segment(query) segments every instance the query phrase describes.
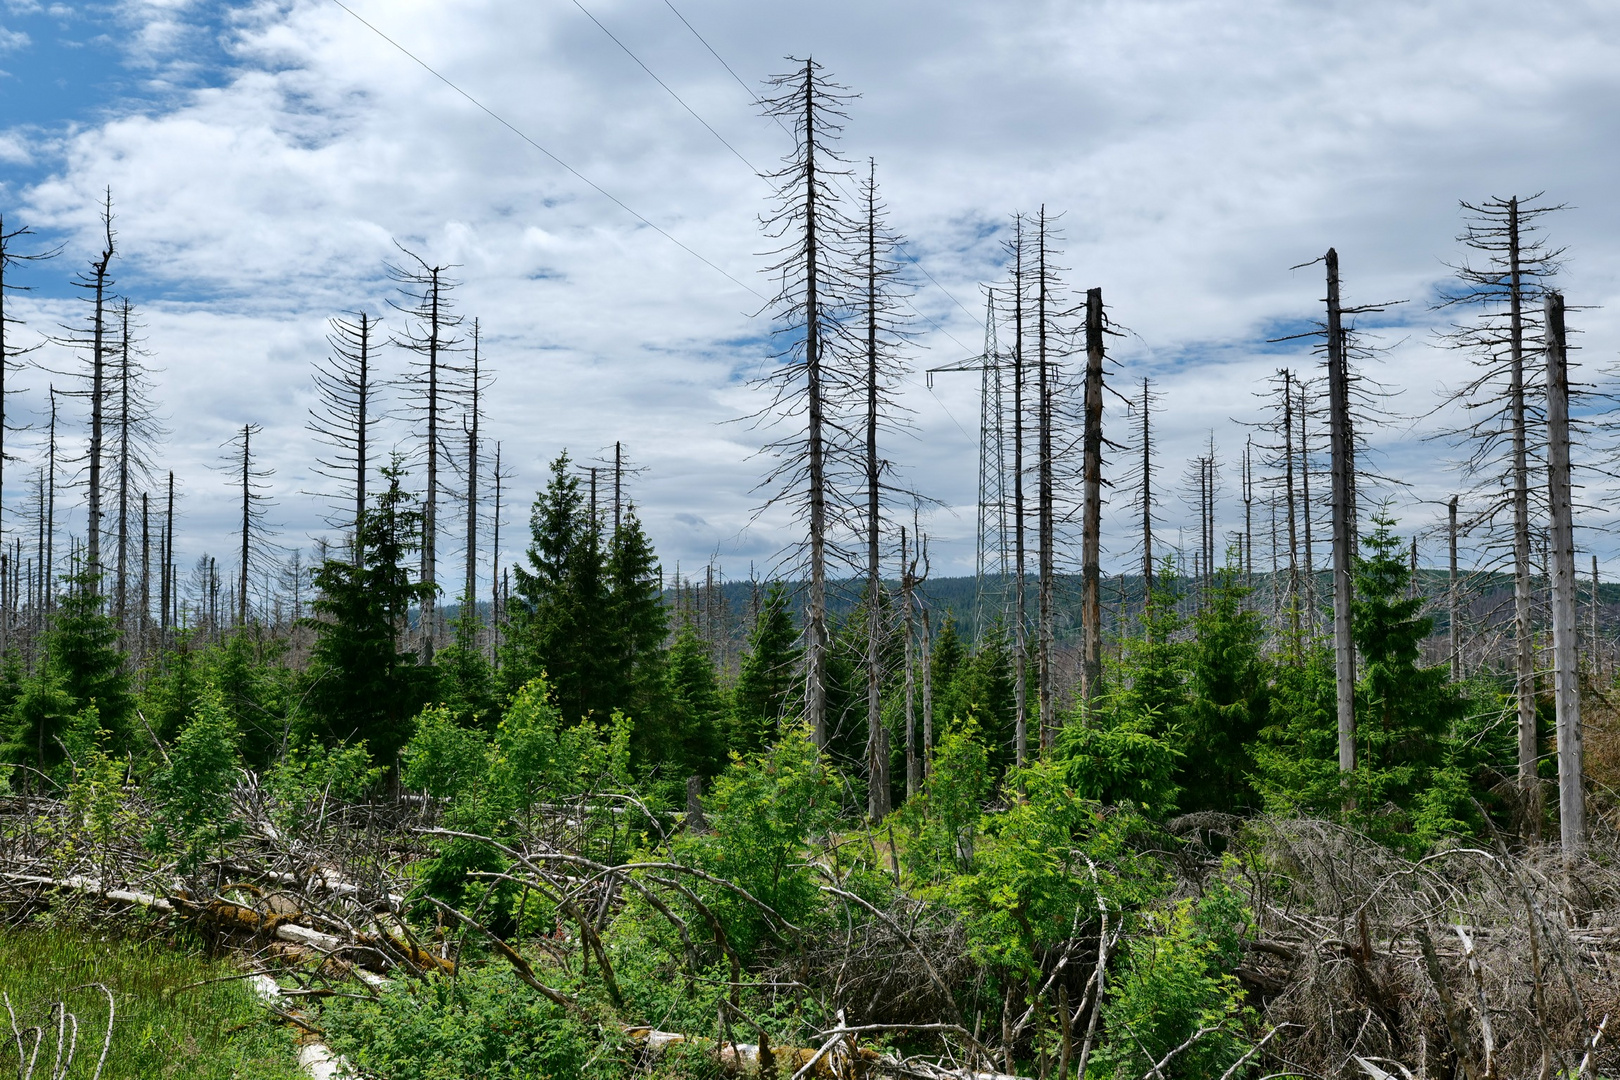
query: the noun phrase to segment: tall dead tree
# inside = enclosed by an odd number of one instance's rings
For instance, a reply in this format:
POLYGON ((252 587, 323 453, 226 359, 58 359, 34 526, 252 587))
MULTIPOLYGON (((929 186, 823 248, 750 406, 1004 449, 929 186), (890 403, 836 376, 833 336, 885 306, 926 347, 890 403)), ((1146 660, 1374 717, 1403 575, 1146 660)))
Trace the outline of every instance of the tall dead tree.
POLYGON ((90 427, 87 454, 87 512, 85 568, 100 591, 102 525, 104 409, 106 402, 107 361, 115 352, 110 323, 113 279, 109 271, 116 252, 109 189, 101 216, 103 237, 103 248, 91 262, 89 270, 77 272, 72 283, 90 308, 86 324, 64 327, 68 334, 57 342, 67 348, 86 351, 89 369, 83 376, 89 386, 83 393, 90 401, 90 427))
POLYGON ((252 569, 260 560, 267 530, 265 519, 269 497, 267 480, 275 471, 255 463, 252 448, 252 437, 263 430, 258 424, 243 424, 238 433, 226 445, 230 450, 227 460, 233 483, 237 487, 240 500, 239 555, 240 562, 235 601, 235 618, 237 626, 247 626, 249 611, 249 586, 252 569))
POLYGON ((1339 263, 1336 250, 1330 247, 1325 257, 1327 292, 1326 344, 1328 371, 1330 418, 1330 458, 1334 596, 1333 628, 1339 768, 1346 774, 1356 767, 1354 695, 1355 691, 1355 658, 1352 631, 1352 598, 1354 553, 1353 452, 1354 447, 1349 392, 1349 378, 1340 293, 1339 263))
MULTIPOLYGON (((25 323, 13 313, 7 298, 12 295, 30 292, 32 287, 20 284, 15 278, 15 271, 25 266, 52 258, 60 253, 61 248, 26 251, 18 249, 35 233, 26 226, 13 227, 8 231, 3 216, 0 216, 0 495, 3 495, 4 465, 7 457, 5 438, 8 431, 7 395, 16 392, 10 380, 18 369, 23 356, 39 347, 37 343, 23 347, 16 339, 16 333, 25 323)), ((0 537, 4 534, 3 498, 0 498, 0 537)))
POLYGON ((1086 293, 1085 338, 1087 356, 1083 403, 1084 413, 1082 475, 1082 695, 1088 710, 1101 692, 1102 674, 1102 628, 1100 590, 1104 361, 1104 314, 1101 288, 1091 288, 1086 293))
POLYGON ((1025 378, 1024 335, 1024 309, 1027 286, 1024 262, 1026 243, 1023 227, 1024 217, 1021 212, 1014 218, 1014 236, 1010 244, 1013 258, 1013 277, 1012 281, 1014 344, 1011 360, 1013 383, 1012 430, 1013 435, 1014 569, 1013 609, 1013 649, 1015 724, 1015 762, 1020 769, 1026 764, 1028 751, 1028 657, 1026 584, 1027 580, 1026 530, 1027 518, 1024 489, 1025 378))
POLYGON ((1450 655, 1450 676, 1453 683, 1461 682, 1462 670, 1460 623, 1461 617, 1458 572, 1458 496, 1452 495, 1448 503, 1448 641, 1450 655))
POLYGON ((176 602, 177 583, 174 568, 174 557, 173 540, 175 499, 174 494, 174 474, 169 470, 167 478, 167 488, 165 517, 160 544, 160 596, 159 629, 163 643, 167 645, 169 631, 174 621, 171 616, 176 602))
POLYGON ((1037 415, 1037 518, 1038 584, 1037 666, 1039 685, 1039 708, 1042 750, 1052 748, 1058 729, 1056 711, 1056 642, 1055 603, 1059 468, 1058 426, 1062 419, 1059 399, 1062 382, 1060 363, 1065 353, 1066 335, 1061 321, 1071 314, 1061 306, 1059 269, 1052 260, 1058 253, 1054 246, 1056 235, 1043 204, 1037 217, 1035 284, 1037 415))
POLYGON ((117 388, 108 395, 111 410, 110 425, 116 443, 117 529, 116 566, 114 587, 115 615, 120 626, 128 632, 129 563, 131 556, 133 499, 138 486, 143 487, 153 479, 153 463, 159 444, 168 433, 159 419, 153 399, 152 380, 133 332, 137 325, 131 303, 125 298, 118 307, 119 339, 116 368, 112 376, 117 388))
POLYGON ((1529 835, 1540 836, 1543 799, 1537 772, 1538 755, 1533 599, 1533 504, 1541 493, 1530 476, 1543 447, 1534 421, 1542 409, 1542 388, 1525 362, 1526 340, 1540 320, 1538 300, 1557 271, 1562 250, 1549 248, 1539 234, 1539 219, 1564 207, 1540 203, 1540 194, 1522 200, 1515 196, 1461 204, 1467 219, 1458 240, 1479 263, 1465 261, 1453 267, 1460 288, 1443 298, 1441 306, 1472 307, 1478 314, 1452 331, 1448 344, 1471 352, 1476 376, 1450 392, 1450 400, 1467 410, 1468 421, 1445 433, 1464 446, 1464 473, 1476 481, 1469 529, 1483 528, 1488 552, 1510 556, 1514 581, 1513 661, 1518 717, 1518 771, 1529 835))
MULTIPOLYGON (((868 815, 877 822, 891 811, 887 768, 892 753, 881 710, 882 646, 885 636, 880 554, 883 529, 884 493, 888 483, 889 464, 879 454, 879 430, 892 424, 895 415, 894 388, 903 371, 897 356, 901 317, 896 290, 900 268, 895 256, 899 241, 887 226, 875 179, 875 163, 869 162, 869 173, 860 190, 863 214, 859 314, 863 363, 862 401, 864 440, 862 467, 865 491, 864 523, 867 617, 866 652, 867 711, 868 815)), ((908 738, 907 797, 916 794, 917 781, 914 740, 908 738)))
POLYGON ((1152 603, 1154 565, 1154 466, 1151 421, 1151 411, 1154 398, 1149 377, 1143 377, 1141 395, 1137 402, 1140 412, 1139 432, 1140 472, 1137 489, 1138 509, 1141 514, 1142 571, 1145 608, 1152 603))
MULTIPOLYGON (((488 383, 482 366, 481 345, 481 330, 479 320, 475 318, 472 331, 472 345, 467 385, 468 410, 462 426, 468 443, 465 469, 466 491, 466 537, 463 618, 476 617, 478 564, 479 462, 482 393, 488 383)), ((614 536, 618 531, 618 480, 615 476, 615 517, 614 536)))
POLYGON ((767 175, 777 194, 774 208, 761 220, 766 236, 779 244, 771 253, 778 289, 773 299, 779 365, 764 381, 772 390, 771 400, 755 419, 789 428, 764 447, 777 461, 766 477, 767 505, 785 504, 806 528, 806 541, 798 548, 808 583, 804 632, 804 716, 819 747, 827 741, 828 662, 827 577, 829 560, 839 554, 832 533, 848 521, 848 508, 836 484, 840 468, 852 468, 852 450, 840 414, 859 384, 839 350, 843 317, 856 290, 852 277, 860 228, 843 207, 832 184, 850 171, 835 150, 851 95, 808 57, 798 70, 770 79, 761 106, 765 114, 791 128, 795 144, 779 169, 767 175))
POLYGON ((461 283, 448 275, 454 265, 430 263, 415 252, 396 244, 409 261, 386 267, 405 298, 401 301, 390 300, 389 304, 406 316, 405 329, 391 341, 414 356, 405 380, 410 393, 404 405, 405 413, 421 427, 421 454, 425 469, 419 580, 424 587, 420 613, 420 650, 424 661, 431 659, 436 633, 438 498, 440 490, 440 453, 443 448, 445 421, 459 398, 462 369, 450 361, 462 342, 453 335, 462 318, 455 313, 451 293, 461 283))
POLYGON ((313 376, 318 401, 309 411, 307 426, 324 449, 316 458, 315 471, 339 486, 328 494, 334 511, 327 523, 351 532, 351 561, 360 566, 363 560, 359 523, 366 507, 372 429, 379 418, 373 370, 374 337, 379 320, 363 310, 330 319, 327 340, 332 351, 313 376))
POLYGON ((1544 337, 1545 342, 1551 574, 1552 582, 1552 622, 1561 845, 1566 862, 1575 860, 1584 844, 1586 828, 1576 613, 1577 575, 1573 537, 1568 366, 1563 295, 1551 290, 1545 294, 1544 337))

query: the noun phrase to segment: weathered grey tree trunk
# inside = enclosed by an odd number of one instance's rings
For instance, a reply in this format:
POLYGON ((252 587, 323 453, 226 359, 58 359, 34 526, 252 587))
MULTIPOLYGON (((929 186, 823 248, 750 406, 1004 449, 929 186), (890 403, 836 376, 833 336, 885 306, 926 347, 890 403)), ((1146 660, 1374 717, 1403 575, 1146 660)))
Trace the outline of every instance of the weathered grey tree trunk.
POLYGON ((251 544, 252 510, 251 436, 256 429, 252 424, 243 425, 240 478, 242 489, 242 508, 240 554, 240 567, 236 619, 238 626, 247 626, 249 572, 251 544))
POLYGON ((931 615, 929 605, 924 601, 920 609, 921 633, 920 648, 922 659, 922 722, 920 759, 908 773, 908 777, 915 776, 907 785, 910 790, 920 789, 924 781, 931 775, 932 753, 934 742, 933 684, 932 675, 931 615))
POLYGON ((1458 559, 1458 499, 1455 495, 1450 498, 1448 505, 1448 633, 1450 656, 1450 676, 1453 683, 1461 682, 1462 677, 1461 634, 1461 612, 1459 592, 1458 559))
POLYGON ((1603 670, 1599 632, 1600 587, 1597 555, 1593 554, 1591 558, 1592 579, 1591 624, 1590 649, 1592 660, 1592 670, 1594 681, 1601 681, 1603 670))
MULTIPOLYGON (((462 618, 476 618, 479 454, 479 438, 482 382, 480 346, 481 333, 479 320, 475 318, 472 333, 472 351, 469 389, 470 407, 466 434, 468 441, 465 569, 464 597, 471 610, 462 614, 462 618)), ((613 536, 617 537, 617 522, 613 536)))
POLYGON ((118 533, 115 580, 115 619, 121 630, 127 632, 129 520, 129 502, 131 471, 131 443, 132 425, 130 384, 131 376, 131 305, 127 298, 121 302, 119 366, 118 465, 118 533))
POLYGON ((1248 437, 1245 443, 1242 461, 1241 475, 1242 497, 1244 508, 1244 520, 1242 558, 1245 589, 1252 588, 1253 567, 1252 562, 1252 514, 1253 492, 1252 437, 1248 437))
POLYGON ((819 240, 814 71, 812 61, 806 60, 803 92, 805 156, 806 165, 802 207, 806 266, 806 297, 807 445, 806 464, 808 481, 810 577, 806 625, 806 716, 811 725, 816 746, 825 747, 827 739, 827 664, 828 634, 826 604, 826 535, 827 519, 822 338, 819 291, 821 254, 819 240))
POLYGON ((1300 380, 1296 383, 1298 396, 1295 414, 1298 420, 1298 444, 1300 491, 1300 513, 1303 537, 1300 590, 1301 602, 1307 614, 1313 637, 1321 623, 1317 600, 1318 595, 1314 564, 1313 521, 1313 506, 1310 493, 1310 459, 1307 422, 1309 405, 1306 381, 1300 380))
POLYGON ((1013 462, 1015 555, 1013 660, 1014 664, 1015 731, 1015 762, 1020 769, 1026 764, 1028 753, 1028 656, 1026 588, 1026 511, 1024 495, 1024 401, 1023 308, 1025 287, 1022 260, 1024 245, 1022 230, 1023 217, 1020 213, 1015 222, 1013 295, 1014 299, 1013 411, 1014 458, 1013 462))
POLYGON ((1055 388, 1051 370, 1048 312, 1050 302, 1047 260, 1047 227, 1043 204, 1039 220, 1037 319, 1038 389, 1038 625, 1037 654, 1039 689, 1040 744, 1043 750, 1050 750, 1055 738, 1055 614, 1054 609, 1055 543, 1054 422, 1053 412, 1055 388))
POLYGON ((151 545, 149 505, 148 493, 143 491, 141 495, 141 557, 140 580, 140 607, 136 630, 137 650, 137 660, 142 659, 149 645, 150 627, 150 567, 151 545))
POLYGON ((1354 698, 1355 686, 1355 659, 1352 628, 1353 503, 1351 476, 1353 452, 1348 397, 1348 374, 1341 314, 1339 271, 1337 251, 1330 248, 1325 257, 1327 278, 1327 332, 1331 460, 1333 569, 1334 573, 1334 645, 1339 767, 1346 774, 1356 767, 1354 698))
POLYGON ((1153 558, 1152 470, 1151 425, 1150 418, 1151 406, 1150 383, 1148 378, 1143 378, 1141 429, 1142 468, 1142 539, 1144 594, 1144 610, 1150 610, 1152 602, 1154 565, 1153 558))
POLYGON ((1102 670, 1102 637, 1100 591, 1100 541, 1104 336, 1102 289, 1093 287, 1087 291, 1085 331, 1087 358, 1083 403, 1084 409, 1082 499, 1082 695, 1089 716, 1091 705, 1101 692, 1102 670))
MULTIPOLYGON (((904 707, 906 767, 909 797, 915 793, 913 786, 914 763, 916 759, 916 670, 914 604, 915 564, 909 552, 907 530, 901 527, 901 595, 904 642, 904 707)), ((887 759, 882 764, 881 774, 887 782, 887 759)), ((871 781, 875 786, 879 773, 874 766, 871 781)))
MULTIPOLYGON (((880 650, 882 631, 880 556, 881 514, 881 463, 878 453, 879 395, 879 359, 877 233, 875 175, 869 181, 866 192, 866 299, 865 446, 867 573, 867 636, 866 647, 868 768, 873 780, 869 792, 869 817, 879 822, 890 812, 888 784, 877 784, 876 777, 886 774, 890 748, 882 718, 880 688, 880 650)), ((914 733, 909 716, 906 745, 908 799, 916 793, 914 733)), ((907 630, 908 674, 909 679, 910 626, 907 630)))
POLYGON ((1513 197, 1508 204, 1509 285, 1510 415, 1512 445, 1512 503, 1513 511, 1515 690, 1518 709, 1518 771, 1530 834, 1539 838, 1543 813, 1543 795, 1537 773, 1539 753, 1536 716, 1529 505, 1529 474, 1527 441, 1526 396, 1523 357, 1523 331, 1518 198, 1513 197))
POLYGON ((88 451, 87 523, 87 570, 93 576, 100 574, 100 557, 103 427, 103 412, 105 385, 107 289, 110 285, 109 266, 115 250, 111 228, 110 193, 104 217, 105 246, 100 258, 92 265, 94 300, 91 393, 91 430, 88 451))
POLYGON ((1287 597, 1291 633, 1296 654, 1300 646, 1301 636, 1300 606, 1301 602, 1295 472, 1294 413, 1291 371, 1283 368, 1284 432, 1284 470, 1288 556, 1288 574, 1287 597))
POLYGON ((1576 570, 1573 537, 1569 427, 1569 385, 1566 354, 1564 301, 1561 293, 1549 292, 1545 298, 1545 335, 1551 561, 1552 565, 1552 618, 1561 847, 1566 861, 1574 860, 1584 845, 1586 829, 1576 618, 1576 570))

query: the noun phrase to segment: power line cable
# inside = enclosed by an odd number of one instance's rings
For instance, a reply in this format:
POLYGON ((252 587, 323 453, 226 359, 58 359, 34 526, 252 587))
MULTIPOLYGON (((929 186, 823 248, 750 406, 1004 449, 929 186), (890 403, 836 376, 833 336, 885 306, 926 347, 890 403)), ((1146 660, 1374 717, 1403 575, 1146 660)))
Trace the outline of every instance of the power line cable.
POLYGON ((723 145, 757 176, 762 176, 761 172, 663 80, 591 12, 578 0, 573 0, 574 5, 583 13, 650 77, 673 98, 723 145))
MULTIPOLYGON (((704 47, 731 76, 755 104, 759 104, 760 99, 740 76, 707 40, 674 5, 671 0, 664 0, 665 4, 704 47)), ((931 283, 943 293, 965 314, 972 318, 976 318, 957 297, 942 285, 920 262, 916 257, 903 248, 902 252, 908 260, 920 270, 931 283)), ((938 329, 964 350, 968 348, 935 324, 938 329)), ((776 122, 787 130, 778 117, 776 122)), ((573 0, 577 5, 579 0, 573 0)))
POLYGON ((766 297, 662 228, 599 185, 519 129, 357 13, 340 0, 331 0, 334 4, 483 112, 568 172, 639 221, 735 284, 763 301, 766 297))

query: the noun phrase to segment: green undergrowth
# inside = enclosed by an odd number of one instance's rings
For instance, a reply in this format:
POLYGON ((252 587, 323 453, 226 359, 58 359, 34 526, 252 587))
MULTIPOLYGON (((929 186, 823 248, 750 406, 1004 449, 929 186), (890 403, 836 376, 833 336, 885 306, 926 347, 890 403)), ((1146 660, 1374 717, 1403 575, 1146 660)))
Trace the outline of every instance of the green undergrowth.
MULTIPOLYGON (((304 1075, 296 1069, 296 1050, 291 1033, 273 1019, 242 979, 206 983, 241 973, 228 960, 208 960, 197 947, 171 941, 134 941, 86 927, 50 925, 0 929, 0 988, 22 1027, 46 1023, 50 1029, 40 1049, 35 1076, 49 1075, 57 1048, 55 1003, 61 1000, 78 1020, 78 1044, 69 1078, 92 1077, 106 1037, 108 1012, 107 995, 90 984, 101 983, 112 992, 115 1009, 111 1043, 102 1080, 148 1080, 171 1077, 195 1080, 287 1080, 304 1075)), ((16 1075, 16 1045, 9 1032, 0 1046, 0 1075, 16 1075)))

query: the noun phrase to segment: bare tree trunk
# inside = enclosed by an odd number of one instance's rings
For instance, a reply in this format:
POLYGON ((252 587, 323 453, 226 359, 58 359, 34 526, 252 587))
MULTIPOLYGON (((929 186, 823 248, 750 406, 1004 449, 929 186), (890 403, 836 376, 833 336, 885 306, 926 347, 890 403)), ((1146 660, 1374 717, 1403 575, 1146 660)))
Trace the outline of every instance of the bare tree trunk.
POLYGON ((160 631, 166 647, 171 624, 171 613, 175 604, 176 584, 174 570, 173 534, 174 524, 174 473, 169 471, 167 481, 167 504, 161 556, 163 561, 160 588, 160 631))
POLYGON ((1592 573, 1591 631, 1590 649, 1592 658, 1592 670, 1594 682, 1601 682, 1603 670, 1599 632, 1600 588, 1597 556, 1594 553, 1591 557, 1592 573))
POLYGON ((51 410, 48 432, 48 448, 46 478, 46 499, 42 564, 42 595, 45 599, 41 609, 47 612, 55 607, 54 579, 55 564, 54 551, 54 522, 57 445, 56 435, 57 419, 56 391, 50 387, 51 410))
POLYGON ((1352 459, 1352 436, 1349 412, 1347 362, 1341 315, 1338 256, 1334 248, 1326 253, 1328 364, 1331 454, 1335 672, 1339 762, 1340 772, 1349 773, 1356 766, 1354 697, 1355 691, 1355 659, 1352 629, 1353 506, 1351 481, 1352 459))
POLYGON ((933 684, 932 673, 931 620, 929 606, 925 601, 921 606, 922 700, 922 740, 920 760, 917 768, 916 786, 920 788, 924 780, 932 775, 932 753, 934 742, 933 684))
MULTIPOLYGON (((875 782, 880 775, 886 775, 889 752, 887 734, 882 719, 880 695, 880 645, 882 633, 881 588, 879 549, 881 523, 880 460, 878 454, 879 388, 878 285, 875 178, 867 186, 866 257, 866 375, 865 453, 868 626, 866 644, 868 767, 872 782, 869 792, 869 816, 879 822, 890 812, 888 785, 875 782)), ((906 746, 908 799, 916 794, 916 746, 909 713, 906 746)), ((906 648, 910 649, 910 630, 908 625, 906 648)))
POLYGON ((1055 393, 1049 356, 1049 333, 1048 320, 1049 284, 1046 260, 1047 228, 1043 204, 1040 212, 1037 315, 1038 353, 1038 506, 1039 616, 1037 651, 1038 659, 1040 736, 1042 750, 1051 749, 1056 735, 1054 640, 1055 505, 1053 408, 1055 393))
POLYGON ((130 393, 131 363, 131 336, 130 332, 131 306, 127 298, 122 301, 120 322, 121 340, 119 366, 119 407, 118 506, 115 596, 115 618, 120 631, 127 633, 128 565, 129 531, 130 440, 132 423, 130 393))
POLYGON ((1014 262, 1014 402, 1013 406, 1015 535, 1014 630, 1015 764, 1022 769, 1028 760, 1028 657, 1026 587, 1026 510, 1024 496, 1024 394, 1023 319, 1024 281, 1022 266, 1023 243, 1022 230, 1022 215, 1015 220, 1014 262))
POLYGON ((237 626, 246 626, 250 554, 252 496, 250 467, 251 461, 251 435, 255 429, 250 425, 244 425, 242 432, 242 461, 241 465, 242 507, 240 555, 241 560, 237 604, 237 626))
POLYGON ((1518 771, 1531 837, 1540 837, 1544 801, 1537 773, 1539 753, 1536 718, 1529 505, 1529 477, 1523 355, 1523 332, 1518 199, 1509 200, 1508 225, 1510 293, 1509 332, 1510 360, 1510 416, 1512 428, 1513 538, 1515 596, 1514 619, 1515 664, 1515 689, 1518 708, 1518 771))
POLYGON ((1576 572, 1573 538, 1569 428, 1569 386, 1565 342, 1564 301, 1561 293, 1550 292, 1545 297, 1546 375, 1554 672, 1561 845, 1566 862, 1574 861, 1584 844, 1586 829, 1576 618, 1576 572))
POLYGON ((1298 446, 1300 486, 1300 505, 1303 537, 1302 560, 1301 600, 1314 637, 1320 624, 1317 584, 1314 565, 1313 520, 1313 506, 1310 493, 1310 460, 1307 425, 1309 405, 1306 382, 1300 379, 1297 383, 1298 403, 1296 411, 1299 428, 1298 446))
POLYGON ((1242 462, 1242 498, 1244 506, 1244 520, 1242 558, 1245 589, 1251 589, 1253 572, 1252 561, 1252 512, 1253 490, 1252 451, 1252 437, 1246 439, 1242 462))
POLYGON ((1149 378, 1143 377, 1141 432, 1142 458, 1142 532, 1144 599, 1144 611, 1150 610, 1152 602, 1154 561, 1153 553, 1152 486, 1152 462, 1150 417, 1151 405, 1149 378))
POLYGON ((821 323, 819 312, 820 239, 818 233, 818 188, 816 162, 814 69, 811 61, 806 60, 804 80, 804 129, 807 180, 803 196, 806 274, 807 461, 809 512, 810 578, 806 627, 806 717, 811 725, 816 746, 825 747, 827 740, 827 665, 828 635, 826 605, 826 529, 827 523, 821 323))
POLYGON ((1288 551, 1288 578, 1287 597, 1291 632, 1297 657, 1301 642, 1301 624, 1300 611, 1301 601, 1295 473, 1294 411, 1292 391, 1293 374, 1289 369, 1283 369, 1284 419, 1284 470, 1288 551))
POLYGON ((148 646, 149 632, 151 591, 150 586, 150 562, 151 548, 149 506, 148 493, 141 492, 141 556, 140 579, 140 609, 137 624, 137 660, 143 659, 148 646))
MULTIPOLYGON (((904 705, 905 743, 908 798, 915 794, 913 777, 916 758, 916 674, 914 603, 914 562, 909 555, 907 530, 901 526, 901 563, 902 615, 904 634, 904 705)), ((871 783, 876 784, 879 773, 875 761, 871 783)), ((887 779, 887 760, 882 763, 882 774, 887 779)))
POLYGON ((1452 683, 1459 683, 1462 678, 1461 636, 1460 620, 1461 616, 1458 571, 1458 499, 1455 495, 1450 498, 1448 505, 1448 539, 1449 557, 1448 580, 1448 632, 1450 655, 1450 670, 1452 683))
POLYGON ((108 269, 114 250, 111 228, 110 192, 104 218, 106 246, 99 261, 93 265, 94 284, 93 346, 91 390, 91 429, 88 454, 87 527, 87 570, 93 577, 100 574, 101 506, 104 385, 106 350, 105 333, 107 287, 110 283, 108 269))
MULTIPOLYGON (((500 587, 501 568, 500 563, 500 537, 503 483, 501 442, 497 441, 495 445, 494 474, 494 516, 492 524, 492 584, 490 622, 490 657, 492 666, 498 668, 501 618, 500 587)), ((618 446, 616 442, 616 465, 619 461, 618 446)), ((618 489, 618 471, 616 467, 616 493, 618 489)))
POLYGON ((1100 586, 1100 539, 1104 337, 1102 289, 1094 288, 1087 290, 1085 334, 1087 350, 1087 362, 1084 391, 1082 546, 1082 695, 1087 705, 1088 717, 1092 703, 1101 693, 1102 662, 1100 586))
MULTIPOLYGON (((468 441, 465 577, 464 594, 471 610, 463 613, 462 618, 476 618, 477 572, 478 466, 481 381, 480 356, 480 323, 475 317, 472 335, 473 346, 470 379, 470 422, 467 433, 468 441)), ((617 519, 615 525, 615 538, 617 534, 617 519)), ((614 486, 617 492, 617 478, 614 486)))

